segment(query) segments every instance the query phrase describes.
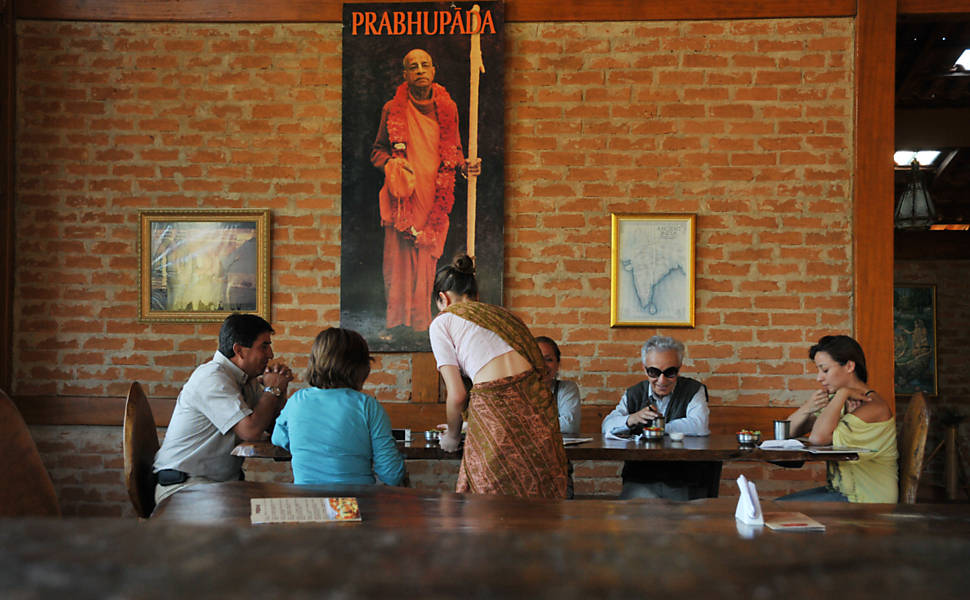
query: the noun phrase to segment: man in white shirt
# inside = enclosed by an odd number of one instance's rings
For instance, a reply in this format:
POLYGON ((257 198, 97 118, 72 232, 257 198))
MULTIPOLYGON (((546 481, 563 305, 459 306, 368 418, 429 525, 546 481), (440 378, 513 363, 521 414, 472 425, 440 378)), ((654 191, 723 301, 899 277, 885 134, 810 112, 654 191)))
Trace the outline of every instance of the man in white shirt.
MULTIPOLYGON (((616 431, 640 432, 658 417, 664 417, 666 433, 681 432, 687 435, 704 436, 709 434, 707 388, 702 382, 680 375, 684 354, 684 345, 670 336, 653 336, 641 347, 641 359, 647 379, 627 389, 616 408, 603 420, 602 430, 604 434, 616 431)), ((663 498, 685 500, 716 495, 720 471, 720 462, 652 461, 626 461, 622 473, 624 487, 619 498, 663 498)))
POLYGON ((188 485, 241 479, 242 458, 230 455, 239 440, 259 441, 274 423, 285 401, 287 384, 292 380, 292 371, 282 363, 267 368, 269 360, 274 356, 271 345, 272 326, 258 315, 235 313, 226 318, 220 330, 219 347, 212 360, 196 368, 180 392, 163 442, 155 457, 153 469, 156 475, 156 502, 188 485))

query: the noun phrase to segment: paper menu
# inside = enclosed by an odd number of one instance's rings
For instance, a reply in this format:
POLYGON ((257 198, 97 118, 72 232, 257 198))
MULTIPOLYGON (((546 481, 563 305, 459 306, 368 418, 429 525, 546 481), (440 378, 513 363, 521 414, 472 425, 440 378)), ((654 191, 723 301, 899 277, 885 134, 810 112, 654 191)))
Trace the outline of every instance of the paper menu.
POLYGON ((770 528, 774 530, 797 531, 825 531, 825 525, 802 513, 796 512, 786 512, 784 513, 769 513, 765 514, 765 524, 770 528))
POLYGON ((343 521, 361 521, 358 505, 356 498, 342 497, 289 497, 285 498, 251 498, 251 524, 276 523, 297 523, 343 521))
POLYGON ((737 481, 739 488, 740 494, 735 514, 736 520, 749 525, 763 525, 764 522, 760 504, 755 484, 748 481, 743 474, 738 477, 737 481))
POLYGON ((765 440, 758 446, 762 449, 766 450, 770 449, 779 450, 800 450, 805 448, 805 445, 800 441, 796 439, 787 439, 783 440, 765 440))

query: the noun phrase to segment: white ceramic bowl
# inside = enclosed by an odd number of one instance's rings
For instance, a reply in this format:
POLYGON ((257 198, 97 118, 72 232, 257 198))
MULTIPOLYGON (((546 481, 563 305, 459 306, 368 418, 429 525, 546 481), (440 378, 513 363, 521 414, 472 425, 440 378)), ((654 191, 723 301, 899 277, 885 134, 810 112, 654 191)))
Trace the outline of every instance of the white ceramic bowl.
POLYGON ((673 441, 682 441, 684 438, 685 434, 682 432, 671 432, 668 434, 672 442, 673 441))

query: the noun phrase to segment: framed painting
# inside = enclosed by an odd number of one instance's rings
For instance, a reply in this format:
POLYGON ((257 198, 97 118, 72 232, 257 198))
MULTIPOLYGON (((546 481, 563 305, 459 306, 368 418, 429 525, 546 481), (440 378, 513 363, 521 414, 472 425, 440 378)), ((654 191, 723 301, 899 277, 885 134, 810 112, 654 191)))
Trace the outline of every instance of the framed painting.
POLYGON ((910 395, 918 391, 933 396, 938 394, 937 338, 936 327, 936 287, 932 285, 903 284, 894 286, 894 338, 895 394, 900 395, 910 395))
POLYGON ((143 322, 205 322, 220 321, 233 312, 255 313, 270 321, 270 261, 269 238, 270 210, 149 210, 140 212, 139 237, 139 320, 143 322))
POLYGON ((612 218, 611 275, 611 326, 693 327, 695 310, 695 214, 614 214, 612 218))

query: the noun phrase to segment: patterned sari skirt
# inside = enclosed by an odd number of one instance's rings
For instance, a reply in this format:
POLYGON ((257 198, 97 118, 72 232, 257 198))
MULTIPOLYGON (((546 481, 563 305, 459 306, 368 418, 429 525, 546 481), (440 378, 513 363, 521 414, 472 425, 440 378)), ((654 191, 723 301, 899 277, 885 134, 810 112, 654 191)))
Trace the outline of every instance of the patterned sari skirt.
POLYGON ((567 491, 567 462, 559 428, 554 399, 537 371, 532 370, 516 375, 474 385, 471 389, 468 410, 468 427, 456 491, 463 492, 531 497, 565 498, 567 491))

